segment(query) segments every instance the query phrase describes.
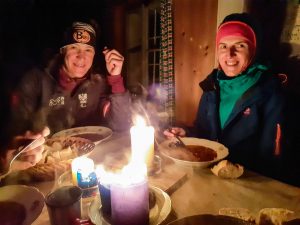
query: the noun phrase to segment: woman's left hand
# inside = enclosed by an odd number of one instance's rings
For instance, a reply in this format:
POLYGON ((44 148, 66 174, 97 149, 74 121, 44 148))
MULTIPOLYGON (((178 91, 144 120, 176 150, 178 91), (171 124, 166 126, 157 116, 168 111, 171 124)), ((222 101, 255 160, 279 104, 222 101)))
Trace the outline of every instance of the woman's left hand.
POLYGON ((124 60, 124 58, 119 52, 114 49, 110 50, 105 47, 103 51, 104 57, 105 57, 106 65, 107 70, 110 75, 120 75, 121 73, 124 60))

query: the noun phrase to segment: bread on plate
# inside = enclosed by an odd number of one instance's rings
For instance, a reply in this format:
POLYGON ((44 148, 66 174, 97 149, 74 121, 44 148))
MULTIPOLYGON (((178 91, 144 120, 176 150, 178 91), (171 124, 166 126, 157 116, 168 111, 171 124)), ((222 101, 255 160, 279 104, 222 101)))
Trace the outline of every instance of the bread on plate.
POLYGON ((231 162, 227 160, 223 160, 218 163, 218 164, 214 166, 211 170, 216 176, 227 179, 232 179, 240 177, 243 173, 244 171, 244 167, 239 164, 234 164, 231 162))

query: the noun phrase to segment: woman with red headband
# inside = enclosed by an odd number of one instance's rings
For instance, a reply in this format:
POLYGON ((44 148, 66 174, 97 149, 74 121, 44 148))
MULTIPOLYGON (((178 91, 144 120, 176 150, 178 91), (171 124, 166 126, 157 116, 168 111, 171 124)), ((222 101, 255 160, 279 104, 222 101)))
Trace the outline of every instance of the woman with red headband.
POLYGON ((267 63, 263 63, 261 55, 259 51, 261 47, 261 36, 257 26, 249 14, 244 13, 242 14, 232 14, 226 17, 219 27, 216 36, 216 54, 219 66, 199 85, 203 90, 203 95, 201 99, 195 123, 193 129, 186 130, 176 127, 172 128, 172 132, 166 131, 163 133, 167 136, 173 136, 174 134, 200 137, 220 142, 229 148, 229 160, 243 165, 247 168, 269 175, 276 175, 279 169, 279 160, 281 156, 280 148, 279 144, 280 134, 281 115, 283 103, 278 76, 273 74, 267 63))

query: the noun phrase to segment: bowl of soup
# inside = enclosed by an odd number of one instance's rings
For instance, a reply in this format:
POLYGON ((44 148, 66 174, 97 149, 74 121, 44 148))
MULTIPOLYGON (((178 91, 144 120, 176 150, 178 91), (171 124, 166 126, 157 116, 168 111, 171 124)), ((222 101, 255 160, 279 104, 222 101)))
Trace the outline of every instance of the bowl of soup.
POLYGON ((173 160, 177 164, 196 167, 206 167, 225 158, 229 153, 227 148, 223 144, 205 139, 194 138, 190 137, 181 138, 185 145, 185 147, 178 145, 176 139, 170 139, 163 142, 159 146, 159 150, 163 156, 173 160))

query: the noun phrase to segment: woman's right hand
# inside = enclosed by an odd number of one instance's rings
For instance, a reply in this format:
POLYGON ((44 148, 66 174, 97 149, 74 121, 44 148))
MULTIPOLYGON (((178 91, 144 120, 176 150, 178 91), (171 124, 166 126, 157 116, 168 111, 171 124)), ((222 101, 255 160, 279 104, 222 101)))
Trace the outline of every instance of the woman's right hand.
POLYGON ((106 63, 106 67, 109 74, 113 76, 116 75, 120 75, 121 73, 124 61, 124 58, 117 50, 113 49, 108 49, 106 46, 103 51, 106 63))
POLYGON ((174 137, 176 135, 181 137, 185 137, 186 136, 186 132, 183 128, 177 127, 172 127, 170 128, 165 130, 163 133, 166 137, 174 137))
POLYGON ((13 140, 15 148, 13 149, 8 150, 6 157, 8 163, 9 162, 13 156, 13 152, 16 151, 17 147, 18 147, 24 143, 28 142, 28 140, 33 139, 40 139, 36 142, 29 148, 20 155, 17 160, 16 159, 12 165, 12 171, 17 170, 23 170, 33 166, 41 160, 44 147, 43 145, 45 141, 45 137, 49 135, 50 131, 48 127, 45 127, 42 131, 38 133, 34 133, 30 131, 27 131, 24 135, 16 136, 13 140))

